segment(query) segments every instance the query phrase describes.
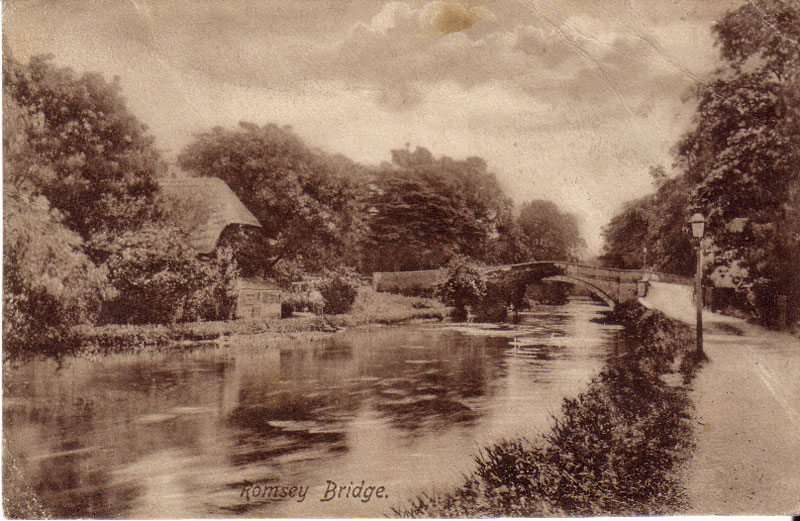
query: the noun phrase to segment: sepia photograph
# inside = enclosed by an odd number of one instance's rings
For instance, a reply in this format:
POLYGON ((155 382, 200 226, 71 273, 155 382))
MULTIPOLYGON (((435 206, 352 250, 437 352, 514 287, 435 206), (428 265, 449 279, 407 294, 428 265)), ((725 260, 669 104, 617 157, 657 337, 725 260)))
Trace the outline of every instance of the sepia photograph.
POLYGON ((9 519, 400 518, 571 518, 621 516, 792 516, 800 512, 800 0, 2 0, 2 515, 9 519))

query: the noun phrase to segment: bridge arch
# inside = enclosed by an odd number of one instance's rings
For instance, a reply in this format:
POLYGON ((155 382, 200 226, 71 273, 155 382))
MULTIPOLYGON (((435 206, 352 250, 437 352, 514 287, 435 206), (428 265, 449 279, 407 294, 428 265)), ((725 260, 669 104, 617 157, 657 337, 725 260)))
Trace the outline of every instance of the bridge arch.
POLYGON ((564 275, 554 275, 541 279, 544 281, 554 281, 567 283, 587 289, 602 300, 608 306, 613 310, 616 306, 616 302, 606 293, 596 286, 584 280, 564 275))

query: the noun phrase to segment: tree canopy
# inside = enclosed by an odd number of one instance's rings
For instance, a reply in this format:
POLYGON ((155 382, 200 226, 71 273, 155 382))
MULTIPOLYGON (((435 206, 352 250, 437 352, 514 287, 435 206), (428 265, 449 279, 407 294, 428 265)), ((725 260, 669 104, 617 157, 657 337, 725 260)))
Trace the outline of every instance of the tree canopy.
POLYGON ((24 129, 26 146, 36 161, 18 165, 6 176, 6 180, 46 197, 51 205, 63 213, 65 224, 86 238, 98 230, 126 230, 152 218, 156 209, 152 199, 157 190, 155 179, 160 167, 159 156, 145 127, 126 109, 118 80, 108 83, 99 74, 89 73, 78 76, 73 70, 54 65, 48 56, 34 57, 24 66, 4 51, 3 67, 4 104, 11 101, 29 122, 24 129))
POLYGON ((612 264, 620 264, 626 234, 634 227, 638 237, 644 234, 646 244, 655 247, 656 267, 681 273, 690 272, 692 264, 686 217, 699 211, 707 217, 706 235, 712 239, 711 252, 713 259, 708 271, 735 273, 734 281, 741 292, 746 295, 755 316, 768 324, 776 319, 776 295, 786 295, 797 319, 800 300, 800 236, 797 232, 798 192, 800 185, 800 8, 796 2, 780 0, 760 0, 749 2, 725 15, 713 28, 720 51, 721 66, 710 81, 700 83, 695 90, 698 106, 693 126, 676 145, 676 165, 679 175, 663 185, 656 193, 631 205, 607 226, 605 259, 612 264), (635 215, 646 215, 646 233, 635 215))
POLYGON ((52 209, 44 196, 29 196, 12 186, 4 188, 3 229, 3 348, 5 357, 25 351, 51 349, 67 336, 69 327, 77 323, 90 320, 95 316, 103 299, 112 297, 115 293, 107 282, 105 270, 95 266, 81 250, 81 238, 62 224, 59 212, 52 209))
POLYGON ((658 188, 655 193, 628 203, 603 229, 604 246, 600 260, 607 265, 625 269, 639 269, 644 266, 666 272, 683 275, 690 275, 694 273, 695 257, 689 235, 687 223, 689 216, 689 199, 692 188, 685 176, 679 176, 664 180, 660 174, 663 169, 652 169, 659 174, 655 179, 658 188))
POLYGON ((444 156, 436 159, 426 148, 418 147, 413 151, 402 149, 392 151, 392 163, 383 165, 374 174, 367 198, 368 231, 363 249, 365 253, 365 266, 368 271, 385 271, 435 268, 443 265, 455 255, 460 254, 476 260, 498 260, 488 258, 502 249, 501 243, 513 226, 512 204, 500 187, 494 174, 488 171, 485 161, 476 157, 458 160, 444 156))
POLYGON ((262 126, 242 122, 237 129, 214 128, 198 135, 180 154, 178 160, 181 167, 199 176, 219 177, 226 182, 264 227, 264 236, 242 238, 250 242, 251 254, 240 268, 250 273, 271 274, 279 261, 299 262, 312 269, 334 263, 347 255, 347 247, 355 242, 350 237, 358 233, 360 225, 356 189, 346 176, 358 166, 341 156, 332 156, 309 148, 290 128, 269 124, 262 126))
POLYGON ((18 63, 4 44, 3 61, 3 141, 4 259, 3 282, 5 355, 68 349, 73 325, 109 318, 119 322, 192 320, 200 318, 223 318, 230 315, 233 268, 225 257, 199 260, 183 232, 166 224, 163 218, 188 210, 172 207, 160 197, 156 177, 163 165, 144 126, 126 109, 117 80, 108 84, 99 74, 78 75, 69 69, 55 66, 47 57, 35 57, 26 64, 18 63))
POLYGON ((546 200, 535 200, 522 204, 517 221, 520 239, 529 256, 529 260, 576 260, 579 248, 585 247, 585 242, 581 236, 577 218, 572 214, 561 211, 554 202, 546 200))
POLYGON ((763 0, 749 3, 726 15, 714 28, 720 49, 723 66, 713 81, 698 88, 699 105, 695 126, 679 144, 680 161, 689 179, 695 186, 691 206, 707 216, 709 233, 713 238, 714 267, 726 268, 737 261, 748 274, 740 280, 741 287, 751 293, 754 310, 763 321, 773 321, 775 295, 789 293, 795 303, 800 303, 800 238, 788 232, 787 228, 795 203, 790 197, 800 182, 800 37, 800 6, 793 1, 763 0))

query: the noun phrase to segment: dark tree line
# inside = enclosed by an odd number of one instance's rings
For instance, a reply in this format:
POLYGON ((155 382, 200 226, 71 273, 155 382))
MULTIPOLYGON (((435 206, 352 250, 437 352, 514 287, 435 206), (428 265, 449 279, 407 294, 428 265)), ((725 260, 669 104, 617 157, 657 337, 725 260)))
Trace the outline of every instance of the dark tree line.
MULTIPOLYGON (((603 229, 604 252, 600 259, 604 264, 614 267, 628 269, 639 269, 646 265, 664 272, 688 276, 693 275, 695 267, 695 256, 687 224, 690 215, 689 200, 692 188, 683 175, 668 179, 656 175, 653 180, 658 186, 653 194, 629 203, 603 229)), ((653 169, 657 174, 662 169, 653 169)))
POLYGON ((392 161, 376 167, 364 167, 340 155, 331 155, 308 147, 290 128, 242 123, 235 129, 214 128, 195 137, 179 156, 180 165, 194 175, 221 177, 265 226, 265 234, 250 232, 226 238, 235 248, 240 268, 247 274, 288 281, 305 274, 346 264, 362 273, 439 268, 458 255, 478 262, 500 264, 532 259, 573 259, 583 244, 576 218, 547 201, 535 201, 524 204, 519 215, 483 159, 476 157, 459 160, 444 156, 438 158, 425 148, 391 150, 392 161))
POLYGON ((650 257, 655 267, 684 274, 691 273, 694 263, 687 237, 686 219, 694 212, 702 212, 708 220, 707 229, 713 259, 706 272, 714 276, 725 274, 734 282, 748 312, 767 325, 776 321, 778 295, 787 296, 790 319, 800 319, 800 150, 800 8, 796 2, 777 0, 758 0, 726 14, 714 27, 722 65, 711 80, 695 87, 698 106, 693 127, 676 145, 676 177, 662 184, 655 194, 630 204, 605 230, 606 244, 604 259, 611 265, 639 264, 642 243, 655 253, 650 257), (629 251, 631 242, 641 239, 638 251, 629 251))

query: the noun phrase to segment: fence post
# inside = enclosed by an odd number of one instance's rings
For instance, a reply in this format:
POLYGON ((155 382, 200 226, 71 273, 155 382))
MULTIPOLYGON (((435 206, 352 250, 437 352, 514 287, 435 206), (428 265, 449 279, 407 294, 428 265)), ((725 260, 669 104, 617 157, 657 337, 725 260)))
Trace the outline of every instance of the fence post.
POLYGON ((713 301, 713 287, 707 286, 704 289, 704 306, 708 309, 714 310, 713 301))
POLYGON ((777 321, 776 325, 779 331, 785 330, 787 326, 787 303, 788 297, 785 295, 777 295, 777 321))

